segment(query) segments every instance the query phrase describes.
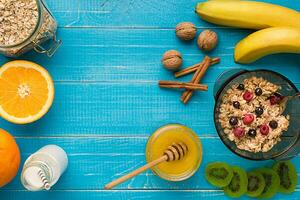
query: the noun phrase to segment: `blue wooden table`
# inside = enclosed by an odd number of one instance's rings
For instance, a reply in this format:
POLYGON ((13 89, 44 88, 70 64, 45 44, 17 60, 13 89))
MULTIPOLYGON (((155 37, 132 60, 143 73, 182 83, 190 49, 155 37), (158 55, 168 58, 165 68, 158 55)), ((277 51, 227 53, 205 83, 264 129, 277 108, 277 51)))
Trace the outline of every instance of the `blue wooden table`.
MULTIPOLYGON (((215 80, 225 70, 237 68, 246 68, 250 69, 263 68, 274 70, 288 77, 300 88, 300 55, 279 55, 267 57, 251 65, 243 66, 233 63, 233 52, 235 43, 252 31, 215 26, 202 21, 194 12, 194 7, 199 0, 62 0, 47 0, 49 6, 59 23, 58 37, 63 40, 63 44, 53 58, 49 59, 32 51, 21 58, 40 63, 50 72, 55 82, 55 100, 50 112, 42 119, 30 125, 15 125, 0 119, 0 127, 12 133, 16 138, 22 152, 22 163, 31 154, 46 144, 56 144, 64 148, 69 156, 70 163, 67 171, 50 192, 27 192, 20 183, 20 172, 13 182, 0 190, 0 200, 30 200, 37 199, 50 200, 125 199, 228 199, 222 192, 206 182, 204 178, 204 168, 207 163, 214 161, 223 161, 249 169, 271 164, 272 162, 259 162, 249 161, 238 157, 229 151, 218 138, 213 121, 213 88, 215 80), (175 122, 185 124, 193 129, 201 139, 204 149, 203 163, 197 173, 188 180, 176 183, 164 181, 154 175, 149 171, 119 186, 114 191, 103 191, 103 186, 110 181, 145 163, 144 150, 148 136, 157 128, 165 124, 175 122), (218 47, 209 55, 221 57, 221 64, 213 66, 208 70, 203 82, 209 86, 209 92, 196 93, 188 105, 183 105, 179 100, 181 93, 176 91, 158 89, 157 80, 173 80, 173 75, 161 67, 160 60, 163 52, 170 49, 177 49, 183 54, 184 66, 189 66, 200 61, 205 56, 197 47, 195 42, 184 43, 175 38, 174 27, 181 21, 190 21, 196 24, 199 32, 207 28, 213 29, 218 33, 220 40, 218 47)), ((267 0, 267 2, 274 2, 300 11, 300 5, 298 0, 267 0)), ((300 199, 300 184, 293 195, 276 195, 275 199, 300 199)), ((300 172, 300 156, 292 160, 300 172)), ((9 60, 1 56, 0 63, 4 63, 9 60)), ((182 80, 190 80, 190 76, 182 80)))

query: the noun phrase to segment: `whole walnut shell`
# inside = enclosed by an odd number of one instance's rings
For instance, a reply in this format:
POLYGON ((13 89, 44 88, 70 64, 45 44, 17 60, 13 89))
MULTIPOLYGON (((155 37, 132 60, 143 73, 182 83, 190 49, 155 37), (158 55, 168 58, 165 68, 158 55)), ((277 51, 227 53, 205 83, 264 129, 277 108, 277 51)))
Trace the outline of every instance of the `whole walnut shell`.
POLYGON ((185 41, 191 40, 195 38, 197 31, 196 27, 193 23, 187 22, 181 22, 183 23, 179 23, 176 27, 176 33, 177 37, 185 41))
POLYGON ((218 42, 218 38, 217 34, 213 31, 209 30, 204 30, 199 36, 197 42, 199 48, 204 51, 210 51, 215 48, 218 42))
POLYGON ((162 59, 162 63, 166 69, 174 71, 178 69, 179 69, 182 64, 182 58, 181 53, 175 50, 169 50, 164 53, 162 59))

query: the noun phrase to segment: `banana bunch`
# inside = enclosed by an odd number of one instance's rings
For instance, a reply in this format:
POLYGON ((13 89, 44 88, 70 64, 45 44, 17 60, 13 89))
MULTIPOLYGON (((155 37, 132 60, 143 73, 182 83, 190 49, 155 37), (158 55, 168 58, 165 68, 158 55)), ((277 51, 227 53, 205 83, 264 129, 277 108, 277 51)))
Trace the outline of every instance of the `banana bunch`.
POLYGON ((300 53, 300 12, 284 7, 272 4, 252 1, 234 0, 209 0, 209 1, 197 4, 196 9, 196 13, 204 20, 216 24, 235 27, 259 30, 240 41, 236 46, 234 56, 236 62, 244 64, 253 62, 264 56, 277 53, 300 53))

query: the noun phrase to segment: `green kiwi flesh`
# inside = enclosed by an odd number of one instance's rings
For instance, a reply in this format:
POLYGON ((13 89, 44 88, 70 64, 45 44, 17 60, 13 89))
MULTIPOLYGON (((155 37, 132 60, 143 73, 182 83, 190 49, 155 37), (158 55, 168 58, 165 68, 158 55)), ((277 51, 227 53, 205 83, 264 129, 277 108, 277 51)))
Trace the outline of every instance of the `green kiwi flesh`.
POLYGON ((248 179, 248 183, 247 192, 246 194, 251 197, 256 197, 262 194, 263 191, 265 187, 265 180, 262 174, 258 172, 254 171, 247 173, 248 179))
POLYGON ((295 166, 290 162, 292 161, 282 161, 274 164, 272 168, 279 176, 280 180, 279 192, 286 193, 288 194, 294 192, 297 184, 297 174, 295 166))
POLYGON ((231 168, 227 163, 221 162, 215 162, 207 165, 205 171, 205 176, 208 182, 213 185, 217 187, 223 187, 227 186, 230 182, 233 176, 233 173, 231 168))
POLYGON ((278 175, 274 170, 266 168, 262 168, 257 170, 256 171, 261 173, 263 176, 265 180, 265 186, 263 191, 261 195, 258 196, 258 198, 272 198, 277 192, 279 188, 280 183, 280 179, 278 175))
POLYGON ((228 186, 227 185, 224 189, 225 194, 230 197, 237 198, 241 197, 241 196, 247 192, 248 180, 247 173, 242 168, 234 166, 232 166, 233 174, 232 180, 231 181, 228 186))

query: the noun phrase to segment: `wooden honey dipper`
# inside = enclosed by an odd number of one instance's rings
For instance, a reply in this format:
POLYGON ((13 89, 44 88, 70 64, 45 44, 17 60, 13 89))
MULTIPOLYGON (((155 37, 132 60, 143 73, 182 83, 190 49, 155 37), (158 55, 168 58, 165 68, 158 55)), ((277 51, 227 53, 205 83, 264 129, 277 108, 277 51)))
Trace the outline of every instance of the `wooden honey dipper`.
POLYGON ((163 162, 167 161, 167 162, 179 160, 181 159, 187 154, 188 150, 187 146, 184 143, 180 142, 179 143, 175 143, 169 146, 164 152, 163 156, 155 160, 154 160, 147 164, 135 170, 130 173, 119 178, 105 185, 104 189, 110 189, 120 184, 137 175, 149 169, 150 168, 155 166, 163 162))

